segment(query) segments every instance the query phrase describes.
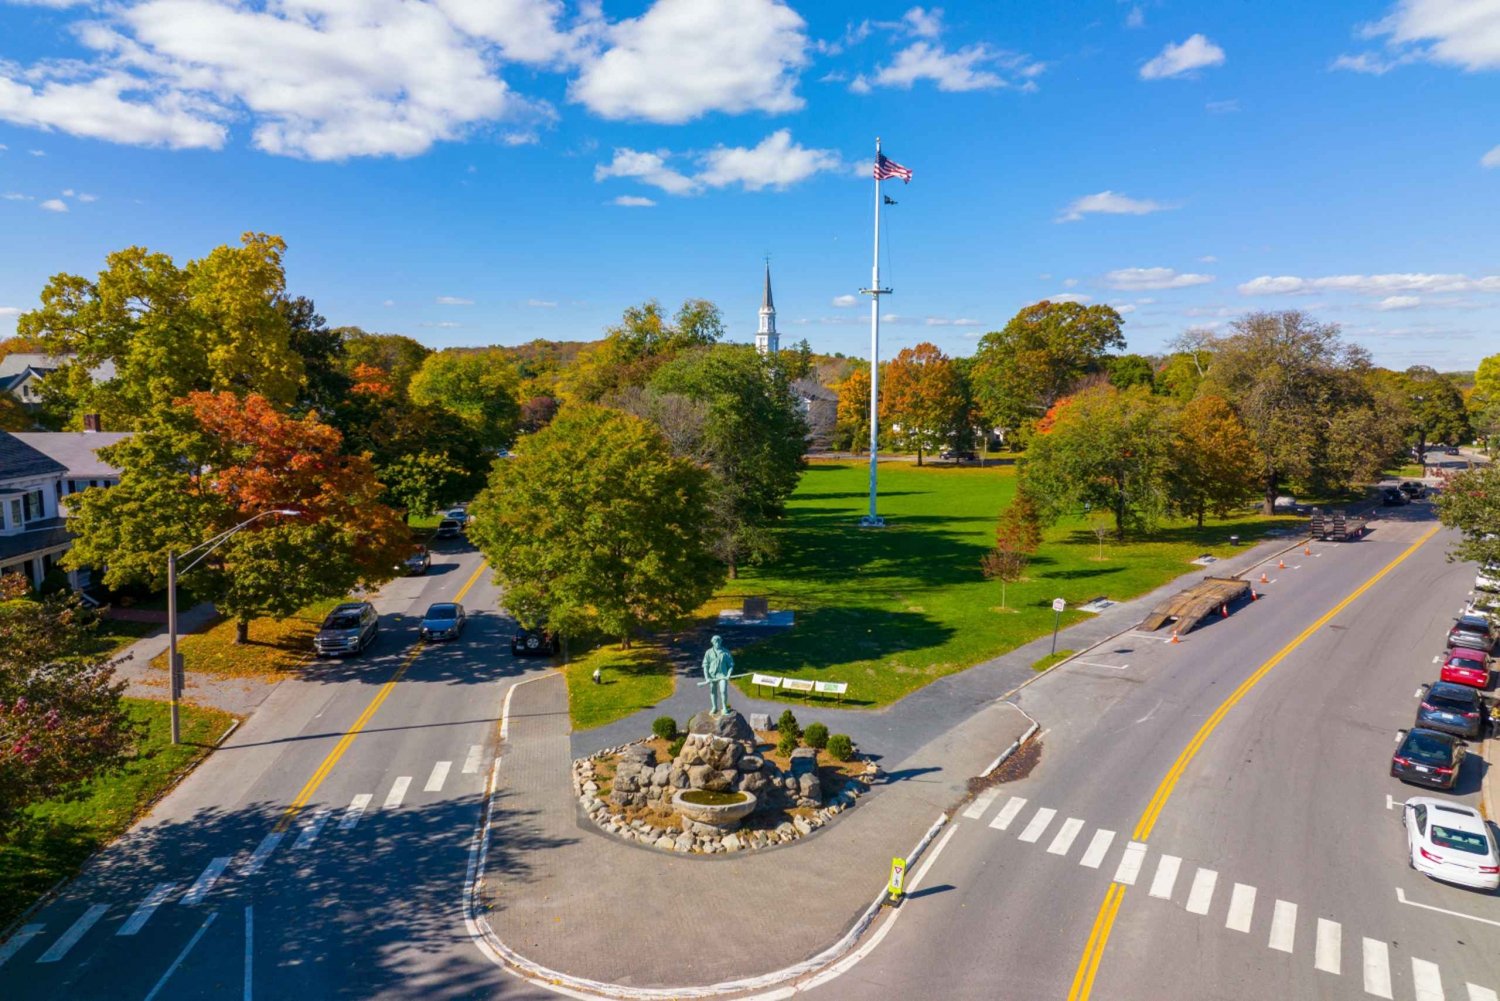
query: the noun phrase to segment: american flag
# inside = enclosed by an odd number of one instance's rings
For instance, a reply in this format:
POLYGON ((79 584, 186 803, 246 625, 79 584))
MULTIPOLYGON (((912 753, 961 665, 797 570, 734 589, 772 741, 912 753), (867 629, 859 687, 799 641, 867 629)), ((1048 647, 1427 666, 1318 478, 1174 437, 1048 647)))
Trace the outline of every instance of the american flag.
POLYGON ((912 171, 881 154, 877 154, 877 158, 874 168, 874 179, 881 180, 899 178, 905 183, 909 183, 912 178, 912 171))

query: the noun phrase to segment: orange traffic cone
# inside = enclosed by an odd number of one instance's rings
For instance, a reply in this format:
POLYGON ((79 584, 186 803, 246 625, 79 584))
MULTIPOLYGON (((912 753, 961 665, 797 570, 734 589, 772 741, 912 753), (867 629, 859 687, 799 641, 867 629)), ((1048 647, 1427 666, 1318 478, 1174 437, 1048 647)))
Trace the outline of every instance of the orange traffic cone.
POLYGON ((1258 600, 1258 593, 1252 589, 1250 593, 1252 601, 1258 600))
POLYGON ((1175 629, 1171 638, 1170 643, 1175 644, 1180 643, 1178 633, 1175 629))
POLYGON ((1260 583, 1267 584, 1269 583, 1268 575, 1264 570, 1260 579, 1260 583))
POLYGON ((1310 545, 1306 545, 1304 551, 1304 555, 1311 555, 1310 545))
POLYGON ((1227 606, 1227 603, 1221 606, 1221 617, 1227 618, 1229 614, 1227 606))
POLYGON ((1278 568, 1283 570, 1287 568, 1285 564, 1284 559, 1280 559, 1278 563, 1278 568))

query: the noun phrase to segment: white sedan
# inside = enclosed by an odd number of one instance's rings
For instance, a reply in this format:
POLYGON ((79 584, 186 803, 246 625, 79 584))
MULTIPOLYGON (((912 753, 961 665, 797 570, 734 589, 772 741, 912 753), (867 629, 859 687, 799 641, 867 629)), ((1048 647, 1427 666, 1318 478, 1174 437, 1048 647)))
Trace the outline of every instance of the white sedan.
POLYGON ((1431 878, 1476 889, 1493 891, 1500 887, 1500 859, 1484 818, 1471 807, 1431 797, 1414 797, 1405 802, 1403 816, 1412 867, 1431 878))

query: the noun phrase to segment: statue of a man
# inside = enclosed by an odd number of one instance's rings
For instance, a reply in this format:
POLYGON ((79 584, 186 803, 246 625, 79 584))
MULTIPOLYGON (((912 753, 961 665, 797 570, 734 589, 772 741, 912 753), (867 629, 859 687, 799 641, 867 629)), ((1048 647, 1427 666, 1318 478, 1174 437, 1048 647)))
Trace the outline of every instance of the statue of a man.
POLYGON ((711 646, 705 653, 702 663, 703 676, 708 683, 711 706, 711 713, 715 715, 724 715, 731 711, 728 702, 728 681, 733 671, 733 656, 724 646, 720 636, 716 635, 711 638, 711 646))

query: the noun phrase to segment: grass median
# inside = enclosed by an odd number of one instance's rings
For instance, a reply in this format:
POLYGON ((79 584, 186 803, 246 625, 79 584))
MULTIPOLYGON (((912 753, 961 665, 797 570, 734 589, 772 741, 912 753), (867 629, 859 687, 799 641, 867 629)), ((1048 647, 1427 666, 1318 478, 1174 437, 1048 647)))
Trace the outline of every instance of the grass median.
MULTIPOLYGON (((286 619, 263 618, 250 622, 248 642, 241 644, 235 642, 236 630, 234 621, 220 620, 205 631, 179 637, 179 647, 188 671, 219 676, 262 679, 268 681, 278 681, 294 673, 294 669, 312 654, 314 636, 329 611, 344 599, 331 599, 310 605, 286 619)), ((166 656, 164 652, 151 661, 151 668, 166 678, 166 656)))
POLYGON ((27 809, 19 826, 0 841, 0 929, 7 925, 59 880, 73 876, 91 855, 129 829, 151 803, 205 756, 235 718, 219 710, 184 705, 181 712, 182 744, 170 744, 169 709, 165 703, 147 700, 125 699, 127 711, 143 732, 135 754, 121 771, 86 782, 74 796, 45 801, 27 809))
POLYGON ((570 716, 574 729, 588 729, 604 725, 656 704, 670 696, 673 690, 673 670, 666 648, 656 643, 638 642, 626 651, 614 645, 601 646, 579 657, 563 668, 567 680, 570 716), (601 672, 601 683, 595 685, 591 676, 596 668, 601 672))

